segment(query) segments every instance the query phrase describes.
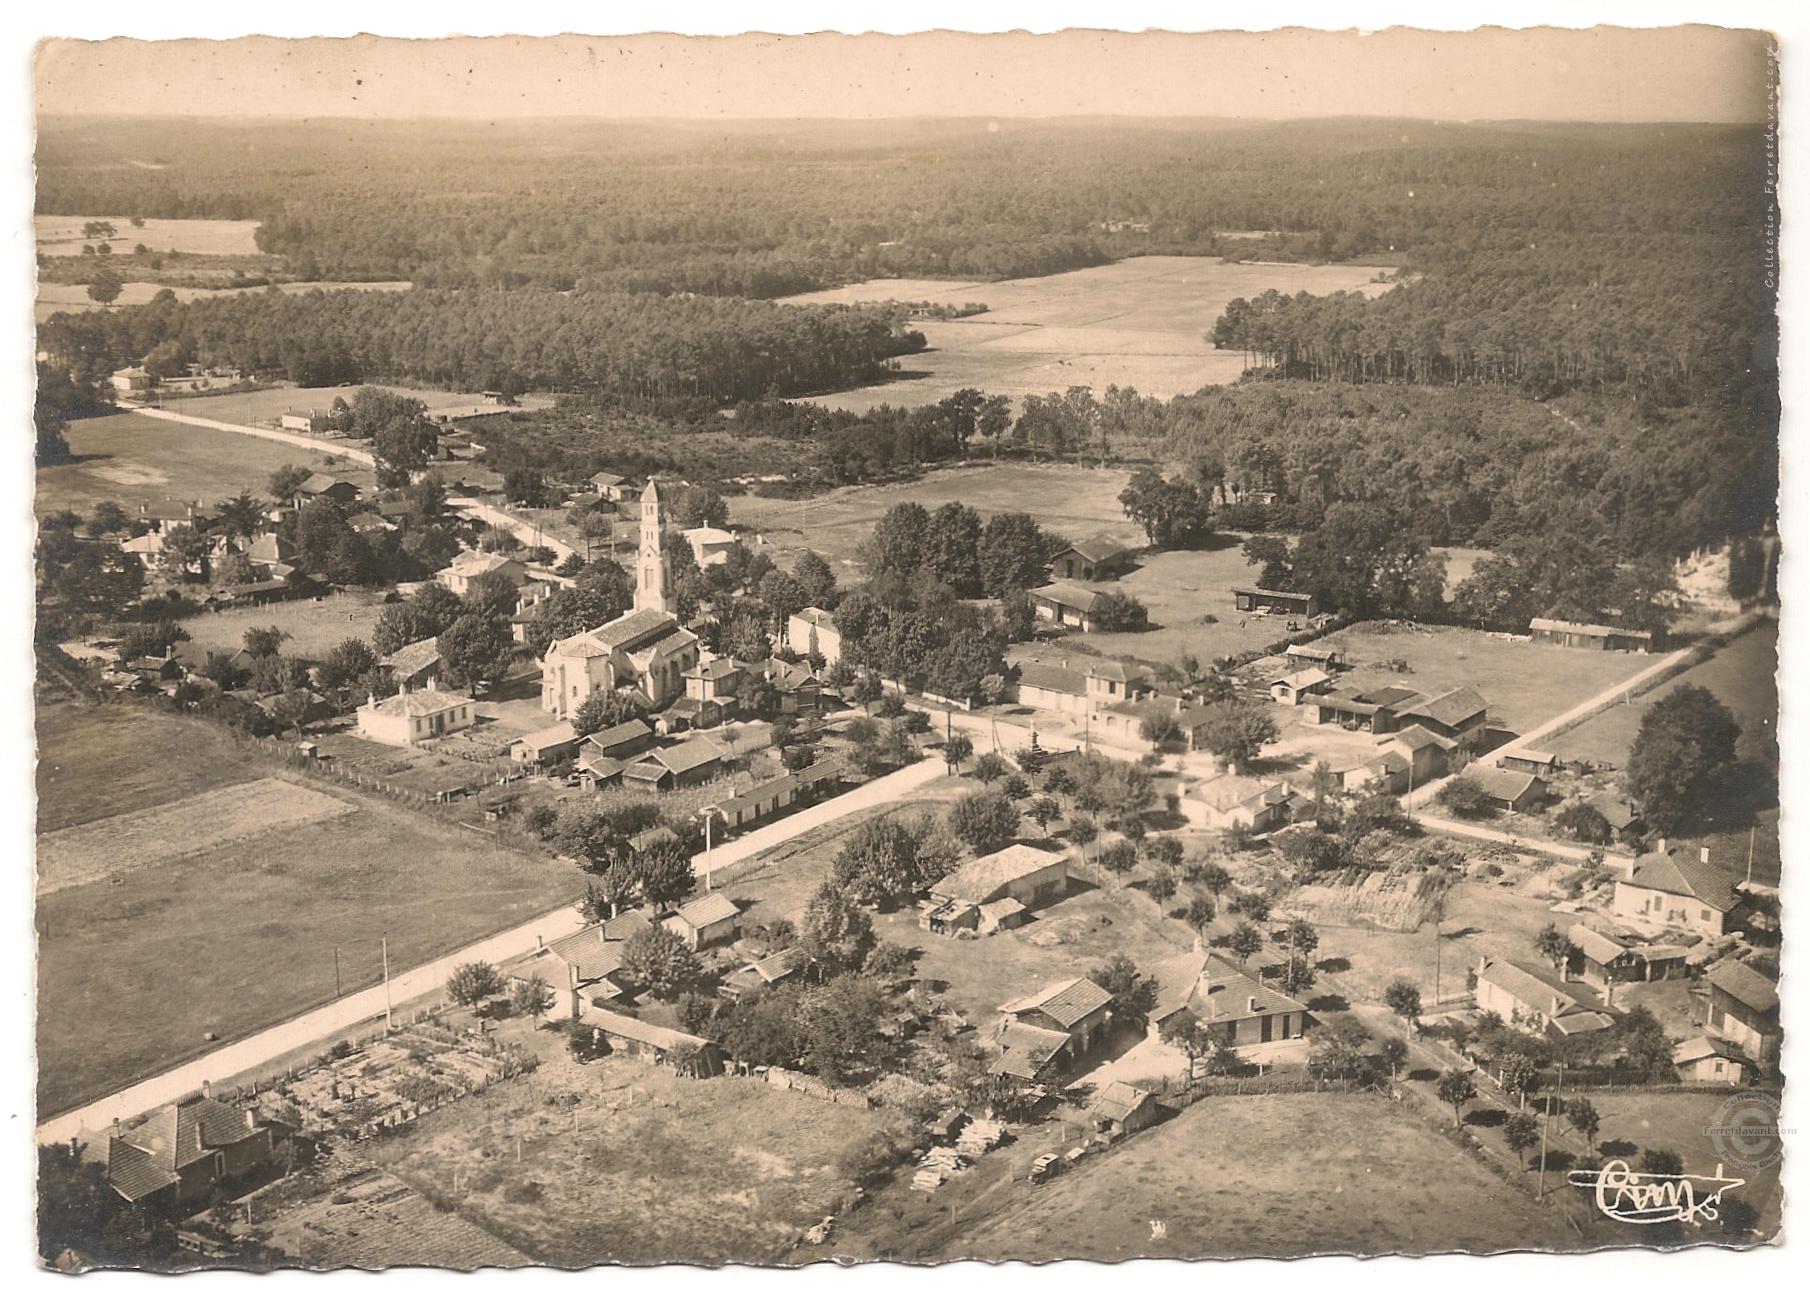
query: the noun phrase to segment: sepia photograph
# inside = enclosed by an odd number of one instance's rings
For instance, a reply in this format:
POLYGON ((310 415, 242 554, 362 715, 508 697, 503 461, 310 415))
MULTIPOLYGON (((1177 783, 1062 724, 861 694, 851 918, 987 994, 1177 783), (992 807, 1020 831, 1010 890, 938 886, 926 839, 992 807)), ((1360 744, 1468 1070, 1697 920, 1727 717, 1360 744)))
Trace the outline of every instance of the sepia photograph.
POLYGON ((1241 1259, 1714 1248, 1735 1277, 1785 1237, 1781 684, 1781 36, 1742 26, 1159 30, 761 32, 751 11, 726 35, 230 36, 197 20, 181 40, 56 34, 19 46, 31 140, 16 258, 35 446, 16 539, 21 957, 19 1156, 36 1266, 48 1273, 1241 1259))

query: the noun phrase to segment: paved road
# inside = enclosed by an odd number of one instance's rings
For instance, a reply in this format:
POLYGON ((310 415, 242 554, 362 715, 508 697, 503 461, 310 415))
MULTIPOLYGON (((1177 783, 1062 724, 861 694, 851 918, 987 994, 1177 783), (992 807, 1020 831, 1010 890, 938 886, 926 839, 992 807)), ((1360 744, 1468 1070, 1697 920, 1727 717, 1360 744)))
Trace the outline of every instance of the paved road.
POLYGON ((573 549, 550 535, 538 525, 514 516, 500 509, 470 497, 456 496, 448 498, 447 504, 450 509, 480 518, 494 527, 510 530, 527 546, 545 546, 555 554, 553 564, 557 564, 573 553, 573 549))
POLYGON ((1582 862, 1588 861, 1596 850, 1540 838, 1529 838, 1471 823, 1458 821, 1425 813, 1416 813, 1411 816, 1425 830, 1503 844, 1521 849, 1540 852, 1567 860, 1582 862))
MULTIPOLYGON (((224 1083, 290 1052, 385 1014, 386 990, 380 985, 338 999, 38 1125, 39 1143, 53 1143, 107 1127, 113 1119, 129 1119, 198 1089, 203 1080, 224 1083)), ((836 819, 891 800, 945 773, 941 756, 933 756, 713 849, 707 864, 712 871, 746 859, 836 819)), ((387 998, 396 1006, 441 990, 454 966, 478 959, 498 964, 530 951, 542 939, 554 939, 576 931, 583 923, 574 908, 565 907, 393 976, 387 998)), ((705 874, 707 861, 702 853, 692 860, 695 872, 705 874)))

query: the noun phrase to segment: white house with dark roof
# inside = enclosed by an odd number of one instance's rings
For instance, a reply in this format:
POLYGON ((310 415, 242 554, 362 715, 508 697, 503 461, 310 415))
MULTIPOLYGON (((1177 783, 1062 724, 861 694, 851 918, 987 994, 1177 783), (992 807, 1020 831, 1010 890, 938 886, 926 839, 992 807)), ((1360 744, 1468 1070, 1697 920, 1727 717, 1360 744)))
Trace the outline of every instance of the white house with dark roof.
POLYGON ((1158 1000, 1146 1019, 1150 1037, 1157 1038, 1164 1023, 1185 1010, 1189 1012, 1219 1040, 1238 1047, 1262 1046, 1284 1042, 1300 1042, 1308 1027, 1311 1018, 1304 1004, 1265 984, 1242 967, 1214 952, 1194 951, 1162 962, 1152 970, 1158 1000))
POLYGON ((1130 563, 1130 549, 1104 535, 1079 541, 1056 553, 1051 560, 1051 577, 1058 580, 1075 580, 1091 582, 1116 579, 1130 563))
POLYGON ((1486 957, 1479 959, 1474 997, 1478 1010, 1493 1012, 1510 1025, 1533 1033, 1553 1033, 1564 1036, 1600 1031, 1612 1027, 1613 1019, 1587 985, 1562 980, 1549 965, 1528 961, 1515 961, 1486 957))
POLYGON ((519 588, 530 579, 526 566, 519 560, 502 554, 477 551, 463 551, 454 558, 450 565, 438 573, 437 580, 452 592, 462 597, 468 593, 472 581, 484 575, 495 573, 503 575, 519 588))
POLYGON ((430 678, 425 689, 402 692, 380 702, 374 695, 358 711, 357 734, 366 739, 395 746, 414 746, 470 727, 475 720, 475 707, 471 697, 460 692, 439 690, 436 681, 430 678))
POLYGON ((1031 602, 1037 620, 1090 633, 1094 627, 1094 611, 1103 594, 1099 591, 1070 582, 1058 580, 1042 587, 1029 590, 1027 595, 1031 602))
POLYGON ((1270 695, 1277 703, 1289 706, 1297 706, 1308 696, 1331 688, 1334 680, 1327 671, 1317 666, 1311 666, 1274 679, 1269 686, 1270 695))
POLYGON ((955 936, 964 932, 985 935, 1023 923, 1032 909, 1061 898, 1066 893, 1068 881, 1067 863, 1063 855, 1016 844, 969 862, 933 884, 919 922, 924 929, 955 936))
POLYGON ((1705 1024, 1711 1032, 1730 1041, 1755 1060, 1770 1060, 1776 1054, 1781 1033, 1777 984, 1745 963, 1725 957, 1704 975, 1710 991, 1705 1024))
POLYGON ((1291 791, 1283 783, 1227 773, 1193 784, 1181 796, 1180 809, 1184 817, 1193 825, 1207 829, 1225 830, 1237 825, 1256 832, 1287 824, 1291 791))
POLYGON ((720 892, 710 892, 689 902, 661 920, 661 925, 684 941, 694 951, 717 943, 732 942, 739 936, 740 911, 734 902, 720 892))
POLYGON ((1702 860, 1659 852, 1637 861, 1628 877, 1617 880, 1611 911, 1616 918, 1638 924, 1676 926, 1711 938, 1726 933, 1742 900, 1730 875, 1702 860))

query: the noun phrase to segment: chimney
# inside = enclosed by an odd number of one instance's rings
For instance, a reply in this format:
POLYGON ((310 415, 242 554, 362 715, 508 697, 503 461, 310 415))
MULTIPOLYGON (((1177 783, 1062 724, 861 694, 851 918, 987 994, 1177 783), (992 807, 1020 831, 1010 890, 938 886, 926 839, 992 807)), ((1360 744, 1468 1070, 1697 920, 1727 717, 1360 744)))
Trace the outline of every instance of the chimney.
POLYGON ((244 1111, 245 1124, 248 1130, 258 1130, 257 1114, 254 1108, 248 1107, 244 1111))
POLYGON ((537 950, 544 950, 545 944, 544 935, 537 933, 536 937, 537 941, 537 950))
POLYGON ((435 676, 431 674, 427 677, 426 690, 430 692, 437 692, 437 684, 435 676))
POLYGON ((1667 838, 1661 837, 1657 840, 1656 851, 1661 854, 1667 853, 1667 838))
POLYGON ((1254 995, 1247 998, 1247 1010, 1254 1013, 1258 1010, 1258 998, 1254 995))
POLYGON ((200 1092, 203 1099, 211 1098, 211 1082, 204 1078, 200 1087, 200 1092))
POLYGON ((1699 861, 1704 864, 1709 864, 1710 860, 1710 850, 1709 846, 1705 845, 1700 847, 1699 856, 1699 861))

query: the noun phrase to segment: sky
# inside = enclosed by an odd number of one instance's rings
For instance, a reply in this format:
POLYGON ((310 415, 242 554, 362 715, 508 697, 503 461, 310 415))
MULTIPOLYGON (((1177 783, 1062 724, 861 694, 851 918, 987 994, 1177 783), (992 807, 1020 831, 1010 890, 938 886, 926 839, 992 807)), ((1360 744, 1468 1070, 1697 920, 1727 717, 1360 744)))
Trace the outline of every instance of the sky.
POLYGON ((1771 47, 1763 33, 1697 26, 1655 29, 1421 31, 1210 33, 1071 31, 1055 33, 684 37, 666 35, 455 38, 432 41, 365 37, 295 40, 252 37, 228 41, 52 40, 40 46, 34 71, 40 114, 489 119, 554 117, 742 119, 1112 115, 1275 119, 1353 115, 1451 120, 1762 121, 1770 119, 1771 47))

